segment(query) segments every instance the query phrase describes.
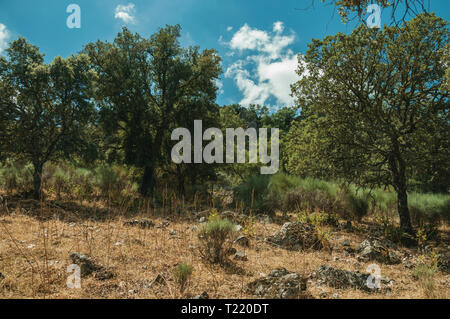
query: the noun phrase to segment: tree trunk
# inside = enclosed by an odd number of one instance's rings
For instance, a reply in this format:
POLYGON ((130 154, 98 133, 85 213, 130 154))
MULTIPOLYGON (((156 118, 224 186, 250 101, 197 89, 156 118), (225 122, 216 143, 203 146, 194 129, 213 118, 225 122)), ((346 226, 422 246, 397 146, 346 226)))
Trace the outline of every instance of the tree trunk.
POLYGON ((40 200, 41 198, 41 191, 42 177, 43 165, 41 164, 34 164, 34 177, 33 175, 34 183, 34 199, 36 200, 40 200))
POLYGON ((154 190, 155 182, 155 172, 154 165, 149 165, 144 168, 144 172, 140 189, 140 192, 143 197, 147 197, 152 195, 154 190))
POLYGON ((413 235, 413 231, 411 223, 410 214, 408 206, 407 195, 406 187, 403 188, 398 190, 397 189, 398 207, 398 212, 400 219, 400 226, 403 230, 405 232, 408 234, 413 235))
POLYGON ((410 214, 408 206, 407 188, 406 175, 406 164, 402 157, 401 157, 397 143, 394 143, 395 149, 395 153, 391 156, 389 160, 389 164, 393 179, 393 185, 397 193, 398 205, 398 212, 400 220, 400 226, 404 232, 410 235, 414 235, 413 228, 411 222, 410 214))
POLYGON ((177 170, 178 188, 178 192, 180 196, 184 197, 185 195, 185 187, 184 182, 185 184, 185 178, 181 168, 180 165, 177 165, 177 170))

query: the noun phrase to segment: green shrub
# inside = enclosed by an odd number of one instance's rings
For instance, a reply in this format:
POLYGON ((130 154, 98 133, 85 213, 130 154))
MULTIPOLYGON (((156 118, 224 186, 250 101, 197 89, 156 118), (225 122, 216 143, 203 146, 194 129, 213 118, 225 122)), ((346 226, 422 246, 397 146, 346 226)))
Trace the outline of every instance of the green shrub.
POLYGON ((339 221, 338 217, 334 214, 330 213, 309 213, 305 211, 303 211, 297 215, 298 220, 301 222, 311 224, 317 227, 318 226, 323 226, 325 225, 337 227, 339 225, 339 221))
POLYGON ((180 285, 180 291, 183 292, 193 272, 193 266, 187 263, 180 263, 175 267, 174 272, 175 281, 180 285))
POLYGON ((412 218, 414 223, 418 225, 425 223, 435 224, 441 221, 450 221, 450 195, 438 194, 427 194, 411 193, 408 197, 408 204, 412 218))
POLYGON ((7 161, 6 165, 0 169, 0 186, 4 189, 10 194, 14 192, 22 193, 29 192, 33 189, 33 165, 20 162, 7 161))
POLYGON ((230 247, 226 246, 231 246, 231 242, 232 236, 235 230, 235 225, 227 219, 221 219, 220 217, 216 217, 211 220, 203 227, 199 230, 199 238, 201 242, 200 250, 203 256, 211 262, 214 263, 222 263, 226 261, 226 253, 230 247))
POLYGON ((268 186, 271 178, 267 175, 252 175, 242 183, 234 189, 235 199, 243 206, 246 211, 251 210, 256 213, 260 212, 264 212, 268 214, 273 213, 272 201, 268 197, 268 186))

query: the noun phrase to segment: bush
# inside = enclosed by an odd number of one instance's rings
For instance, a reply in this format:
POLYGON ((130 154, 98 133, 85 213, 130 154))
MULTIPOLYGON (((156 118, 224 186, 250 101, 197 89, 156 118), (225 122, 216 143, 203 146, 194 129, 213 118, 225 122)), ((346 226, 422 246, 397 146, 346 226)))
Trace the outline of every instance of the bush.
POLYGON ((428 223, 435 224, 442 221, 450 221, 450 195, 438 194, 428 194, 410 193, 408 199, 408 203, 411 215, 413 222, 417 225, 428 223))
POLYGON ((174 272, 175 281, 180 285, 180 291, 183 292, 187 283, 188 283, 193 271, 193 266, 192 266, 187 263, 180 263, 175 267, 174 272))
POLYGON ((274 212, 273 205, 272 201, 268 198, 268 189, 270 178, 268 175, 253 175, 246 180, 234 189, 234 194, 235 198, 239 203, 243 205, 245 210, 247 211, 251 210, 256 213, 263 212, 270 214, 274 212))
POLYGON ((23 193, 29 192, 33 190, 33 173, 34 169, 32 164, 28 164, 19 162, 7 161, 6 165, 0 169, 0 186, 4 189, 10 194, 14 192, 23 193))
POLYGON ((339 221, 338 217, 334 214, 330 213, 309 213, 305 211, 303 211, 297 215, 298 220, 301 222, 311 224, 317 227, 318 226, 323 226, 325 225, 337 227, 339 225, 339 221))
POLYGON ((232 239, 232 235, 235 230, 235 225, 227 219, 222 219, 219 217, 215 217, 206 224, 199 232, 199 238, 201 242, 201 246, 200 250, 203 256, 211 262, 214 263, 224 263, 226 260, 226 253, 230 247, 224 247, 227 246, 231 246, 232 239))

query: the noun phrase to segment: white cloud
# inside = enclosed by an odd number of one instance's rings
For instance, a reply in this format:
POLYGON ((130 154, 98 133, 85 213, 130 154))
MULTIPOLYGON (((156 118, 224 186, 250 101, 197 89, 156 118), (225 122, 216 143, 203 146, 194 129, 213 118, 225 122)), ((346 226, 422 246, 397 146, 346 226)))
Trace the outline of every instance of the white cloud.
POLYGON ((7 44, 7 42, 10 36, 9 32, 6 27, 5 25, 0 23, 0 55, 5 48, 6 50, 7 44))
POLYGON ((288 48, 295 40, 295 34, 283 35, 284 27, 283 22, 279 21, 273 24, 273 32, 255 29, 245 24, 234 34, 230 42, 226 43, 231 50, 231 53, 240 53, 241 58, 228 67, 225 73, 225 77, 232 78, 243 95, 243 99, 239 103, 246 106, 250 104, 267 104, 270 98, 274 98, 278 106, 289 106, 294 104, 294 99, 290 96, 291 92, 290 85, 299 80, 299 76, 296 73, 298 62, 297 56, 293 51, 288 48))
POLYGON ((283 32, 284 31, 284 27, 283 22, 279 21, 277 22, 275 22, 273 26, 273 31, 279 33, 283 32))
POLYGON ((120 19, 124 22, 133 24, 137 22, 136 21, 134 14, 135 14, 135 4, 131 3, 127 4, 129 5, 118 5, 115 9, 115 17, 116 19, 120 19))
POLYGON ((232 30, 234 28, 232 26, 228 26, 227 29, 228 32, 232 30))

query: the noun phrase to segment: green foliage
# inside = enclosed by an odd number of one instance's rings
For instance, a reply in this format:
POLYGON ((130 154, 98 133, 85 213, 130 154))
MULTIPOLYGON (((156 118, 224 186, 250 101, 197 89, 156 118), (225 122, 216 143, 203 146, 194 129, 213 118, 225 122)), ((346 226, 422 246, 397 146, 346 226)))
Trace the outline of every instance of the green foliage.
POLYGON ((419 282, 420 287, 423 289, 424 293, 427 298, 431 298, 435 297, 435 278, 434 280, 435 275, 438 270, 438 255, 433 253, 429 256, 423 255, 419 257, 418 261, 413 274, 414 276, 419 282))
POLYGON ((442 221, 450 221, 450 195, 446 194, 428 194, 410 193, 408 199, 409 197, 409 206, 413 220, 416 224, 427 223, 436 223, 442 221))
POLYGON ((0 166, 0 187, 7 191, 10 194, 14 192, 23 193, 32 190, 33 175, 32 174, 33 170, 33 166, 29 164, 11 161, 7 161, 6 166, 0 166))
POLYGON ((401 227, 411 235, 412 229, 407 201, 408 180, 417 169, 441 167, 444 162, 448 163, 450 139, 450 124, 448 108, 448 91, 441 90, 446 69, 442 61, 442 51, 448 43, 449 32, 446 21, 432 14, 422 14, 399 27, 388 27, 378 30, 360 26, 349 35, 339 33, 321 40, 314 40, 304 58, 304 63, 299 64, 298 73, 303 78, 293 86, 293 93, 297 98, 304 120, 292 128, 287 141, 290 155, 287 171, 303 176, 308 175, 317 177, 342 178, 359 186, 370 187, 393 186, 397 194, 401 227))
POLYGON ((187 263, 184 262, 177 265, 174 270, 174 274, 175 280, 180 286, 180 291, 183 292, 185 288, 185 287, 189 280, 193 272, 193 266, 187 263))
POLYGON ((271 178, 267 175, 251 175, 246 179, 238 186, 234 188, 235 197, 238 202, 243 205, 244 209, 248 210, 252 210, 254 212, 261 212, 270 207, 268 196, 268 186, 271 178))
POLYGON ((172 168, 178 178, 180 192, 184 190, 185 175, 195 172, 195 175, 201 175, 206 169, 201 170, 199 165, 195 166, 173 168, 170 162, 171 131, 178 127, 191 128, 195 116, 204 118, 217 118, 215 101, 217 88, 215 82, 221 72, 220 59, 215 50, 204 50, 200 52, 198 47, 181 48, 179 41, 182 27, 168 25, 146 39, 137 34, 133 34, 126 27, 118 34, 113 43, 100 41, 88 44, 84 50, 92 59, 92 67, 99 75, 95 97, 101 108, 101 125, 107 135, 112 137, 107 141, 112 150, 122 149, 122 153, 111 152, 111 158, 118 158, 128 164, 144 169, 141 185, 141 195, 151 195, 157 178, 156 171, 157 167, 172 168))
POLYGON ((328 226, 332 226, 337 227, 339 224, 339 220, 337 216, 337 215, 330 213, 319 213, 321 212, 314 213, 310 213, 306 211, 301 211, 297 216, 298 220, 301 222, 311 224, 317 227, 326 225, 328 226))
POLYGON ((208 222, 205 226, 200 229, 199 234, 199 238, 202 245, 200 249, 203 256, 208 260, 213 263, 222 263, 226 261, 226 258, 228 249, 231 245, 231 240, 232 236, 235 231, 235 225, 227 219, 222 219, 218 217, 214 217, 211 221, 208 222))
POLYGON ((39 200, 40 194, 42 172, 44 164, 51 160, 66 158, 76 152, 82 152, 86 133, 85 128, 95 114, 90 95, 91 85, 95 75, 89 68, 89 58, 83 54, 71 56, 67 58, 56 57, 50 64, 44 64, 44 56, 37 47, 30 44, 23 37, 11 42, 6 52, 6 58, 0 59, 0 113, 6 124, 0 140, 2 152, 16 159, 24 159, 32 163, 34 167, 34 198, 39 200))

